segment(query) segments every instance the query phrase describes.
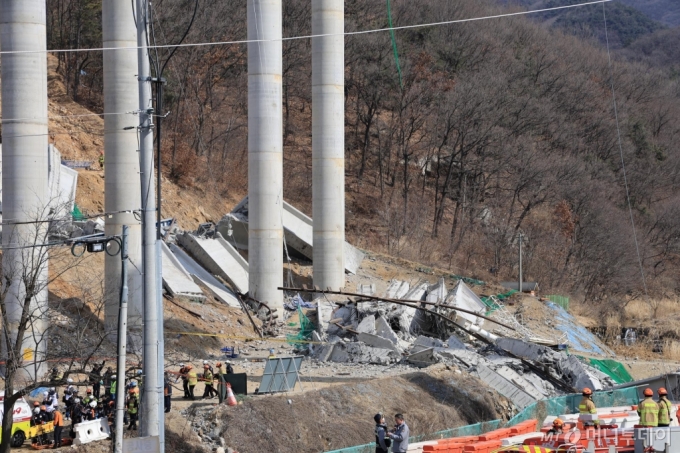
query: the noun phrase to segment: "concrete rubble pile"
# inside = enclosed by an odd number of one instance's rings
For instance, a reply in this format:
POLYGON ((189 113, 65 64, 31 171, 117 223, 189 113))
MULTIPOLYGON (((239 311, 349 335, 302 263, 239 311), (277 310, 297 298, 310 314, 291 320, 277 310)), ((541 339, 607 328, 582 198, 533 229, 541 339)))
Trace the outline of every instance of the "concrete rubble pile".
MULTIPOLYGON (((408 363, 420 367, 441 363, 459 368, 477 376, 512 401, 520 409, 538 400, 567 393, 587 386, 595 390, 610 388, 615 385, 609 376, 560 350, 520 339, 500 336, 485 330, 485 323, 492 324, 473 314, 459 312, 452 308, 435 305, 433 309, 457 323, 462 329, 431 314, 432 308, 421 304, 418 309, 387 301, 374 301, 355 304, 348 301, 321 318, 329 320, 324 337, 314 332, 314 341, 324 343, 310 347, 310 356, 321 362, 380 364, 408 363)), ((443 278, 436 285, 418 284, 412 287, 407 282, 391 281, 382 297, 393 300, 422 301, 456 307, 484 315, 487 307, 463 281, 448 292, 443 278)))

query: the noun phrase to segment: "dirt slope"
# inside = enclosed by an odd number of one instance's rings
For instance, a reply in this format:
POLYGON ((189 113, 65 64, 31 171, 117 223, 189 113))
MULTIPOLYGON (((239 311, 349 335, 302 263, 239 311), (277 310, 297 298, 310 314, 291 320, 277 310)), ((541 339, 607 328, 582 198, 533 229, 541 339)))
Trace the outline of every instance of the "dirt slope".
POLYGON ((337 386, 302 394, 289 394, 248 400, 235 408, 221 407, 215 411, 214 416, 228 445, 241 453, 258 453, 263 452, 294 453, 326 451, 371 442, 373 438, 373 415, 378 412, 384 412, 389 426, 393 424, 392 416, 399 411, 405 415, 413 435, 431 433, 439 430, 501 418, 507 411, 507 402, 475 378, 442 369, 437 371, 428 368, 428 374, 418 372, 392 378, 372 380, 350 386, 337 386))

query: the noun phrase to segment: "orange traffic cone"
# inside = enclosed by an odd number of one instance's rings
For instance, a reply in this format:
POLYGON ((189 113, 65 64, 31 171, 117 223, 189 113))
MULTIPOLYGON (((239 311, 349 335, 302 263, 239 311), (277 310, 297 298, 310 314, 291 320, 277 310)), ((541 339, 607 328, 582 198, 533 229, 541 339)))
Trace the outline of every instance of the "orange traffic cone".
POLYGON ((231 387, 230 383, 227 383, 227 405, 230 406, 235 406, 238 404, 234 394, 231 388, 231 387))

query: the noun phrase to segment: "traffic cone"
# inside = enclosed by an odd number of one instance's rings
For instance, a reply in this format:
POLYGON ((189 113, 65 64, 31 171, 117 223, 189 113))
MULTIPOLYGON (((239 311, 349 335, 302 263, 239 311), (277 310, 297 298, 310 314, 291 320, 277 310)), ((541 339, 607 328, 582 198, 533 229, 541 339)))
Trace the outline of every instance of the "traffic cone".
POLYGON ((234 394, 231 388, 230 382, 226 384, 227 388, 227 405, 230 406, 235 406, 238 404, 234 394))

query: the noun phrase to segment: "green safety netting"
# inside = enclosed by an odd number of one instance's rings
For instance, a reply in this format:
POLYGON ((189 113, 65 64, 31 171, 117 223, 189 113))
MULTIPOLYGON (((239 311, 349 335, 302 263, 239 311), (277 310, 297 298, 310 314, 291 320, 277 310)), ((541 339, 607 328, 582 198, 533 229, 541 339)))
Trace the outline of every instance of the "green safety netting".
POLYGON ((634 380, 625 368, 623 364, 614 360, 608 359, 596 359, 591 358, 585 359, 588 364, 610 376, 616 384, 622 384, 630 382, 634 380))
POLYGON ((494 301, 494 297, 499 300, 502 301, 506 299, 511 296, 518 292, 515 290, 509 290, 508 292, 496 295, 495 296, 481 297, 482 302, 487 306, 487 310, 486 317, 495 311, 500 307, 494 301))
POLYGON ((299 323, 300 331, 296 334, 290 334, 286 335, 286 341, 290 344, 294 344, 307 343, 311 337, 312 333, 315 329, 315 326, 303 312, 301 308, 298 308, 299 323))
POLYGON ((547 295, 546 298, 563 308, 566 311, 570 310, 569 309, 569 297, 558 295, 547 295))
POLYGON ((74 203, 72 212, 72 216, 73 220, 77 221, 81 221, 85 219, 85 218, 83 214, 77 205, 77 204, 74 203))
POLYGON ((449 277, 454 279, 461 280, 466 283, 472 285, 482 286, 485 285, 485 282, 480 280, 468 277, 457 275, 452 273, 449 277))
MULTIPOLYGON (((511 426, 524 421, 532 419, 536 419, 542 422, 548 415, 556 416, 564 414, 578 413, 578 405, 582 397, 579 393, 570 395, 552 398, 535 402, 525 408, 511 419, 507 422, 506 426, 511 426)), ((597 407, 604 407, 625 406, 639 404, 637 387, 616 390, 593 393, 593 401, 597 407)))
MULTIPOLYGON (((415 443, 429 440, 442 439, 454 437, 469 436, 479 435, 499 428, 501 424, 501 420, 494 420, 492 421, 479 423, 441 431, 433 433, 416 435, 409 438, 409 443, 415 443)), ((335 450, 327 453, 374 453, 376 445, 374 442, 367 444, 335 450)))

